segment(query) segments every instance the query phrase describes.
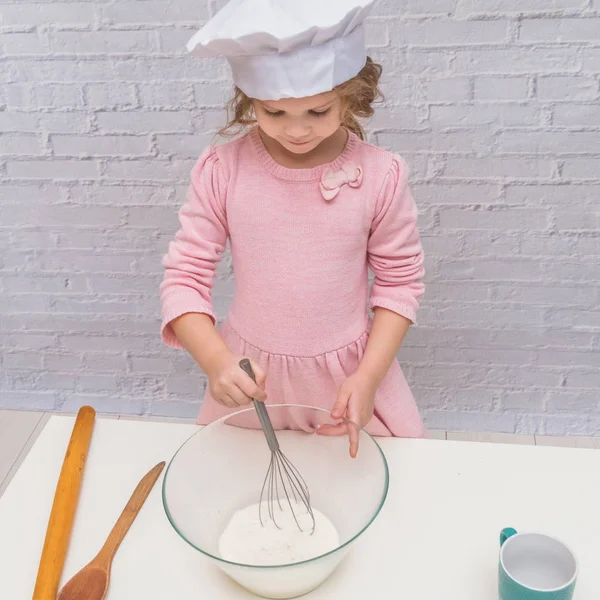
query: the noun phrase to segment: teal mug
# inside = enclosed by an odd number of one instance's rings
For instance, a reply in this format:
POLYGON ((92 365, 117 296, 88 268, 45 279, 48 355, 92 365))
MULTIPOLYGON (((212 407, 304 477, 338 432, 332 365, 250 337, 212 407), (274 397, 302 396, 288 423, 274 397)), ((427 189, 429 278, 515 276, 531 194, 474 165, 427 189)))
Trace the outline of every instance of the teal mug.
POLYGON ((505 528, 500 535, 499 586, 499 600, 572 600, 578 572, 578 562, 572 551, 561 541, 550 536, 538 533, 519 533, 511 528, 505 528))

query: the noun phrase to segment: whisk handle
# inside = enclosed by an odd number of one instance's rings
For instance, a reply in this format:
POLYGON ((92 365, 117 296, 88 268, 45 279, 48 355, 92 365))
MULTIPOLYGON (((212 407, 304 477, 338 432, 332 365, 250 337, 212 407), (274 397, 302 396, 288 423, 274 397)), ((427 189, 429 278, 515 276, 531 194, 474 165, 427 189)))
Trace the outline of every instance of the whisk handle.
MULTIPOLYGON (((279 450, 279 444, 264 402, 260 402, 253 399, 253 404, 258 416, 261 427, 265 435, 270 450, 274 452, 279 450)), ((250 362, 248 359, 242 359, 239 364, 239 365, 248 375, 256 384, 255 375, 250 362)))
POLYGON ((273 427, 265 405, 263 402, 253 400, 254 406, 255 408, 269 447, 272 452, 275 452, 279 450, 279 444, 273 427))

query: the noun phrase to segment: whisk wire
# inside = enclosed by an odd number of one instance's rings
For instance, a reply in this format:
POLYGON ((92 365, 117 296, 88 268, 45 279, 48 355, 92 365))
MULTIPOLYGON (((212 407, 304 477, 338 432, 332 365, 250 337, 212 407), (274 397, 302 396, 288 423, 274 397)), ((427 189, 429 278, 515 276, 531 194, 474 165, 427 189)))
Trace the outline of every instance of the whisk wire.
POLYGON ((294 520, 299 530, 303 531, 301 526, 296 515, 296 513, 292 504, 291 499, 286 486, 285 479, 282 474, 282 466, 280 461, 276 459, 276 466, 279 473, 280 480, 285 494, 287 499, 288 504, 294 520))
POLYGON ((307 484, 297 469, 289 460, 286 456, 280 453, 280 457, 283 462, 289 469, 289 478, 293 490, 295 489, 298 493, 298 498, 294 492, 294 496, 295 500, 302 503, 314 522, 314 517, 310 502, 310 496, 307 484))
POLYGON ((309 508, 310 502, 310 495, 308 487, 304 479, 298 470, 284 454, 280 453, 282 459, 286 464, 289 468, 293 476, 301 490, 306 499, 307 509, 309 508))

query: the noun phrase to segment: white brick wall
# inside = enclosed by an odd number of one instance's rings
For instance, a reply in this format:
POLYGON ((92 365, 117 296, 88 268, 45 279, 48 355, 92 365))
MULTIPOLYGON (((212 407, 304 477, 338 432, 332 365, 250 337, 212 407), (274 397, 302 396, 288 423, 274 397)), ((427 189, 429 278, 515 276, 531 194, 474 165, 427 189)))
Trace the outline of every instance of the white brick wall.
MULTIPOLYGON (((369 125, 370 140, 405 154, 411 165, 427 261, 427 290, 419 327, 412 329, 399 356, 429 425, 438 428, 600 435, 600 103, 600 1, 591 0, 381 0, 367 28, 372 57, 384 63, 387 101, 369 125)), ((223 4, 223 0, 124 0, 52 1, 0 0, 0 332, 2 349, 0 407, 73 410, 86 401, 105 411, 194 416, 206 381, 185 354, 165 348, 158 337, 160 260, 177 226, 176 213, 184 195, 191 166, 224 118, 222 106, 229 93, 228 71, 222 61, 201 62, 185 55, 183 46, 197 26, 223 4)), ((214 300, 221 318, 233 293, 228 260, 221 265, 214 300)))

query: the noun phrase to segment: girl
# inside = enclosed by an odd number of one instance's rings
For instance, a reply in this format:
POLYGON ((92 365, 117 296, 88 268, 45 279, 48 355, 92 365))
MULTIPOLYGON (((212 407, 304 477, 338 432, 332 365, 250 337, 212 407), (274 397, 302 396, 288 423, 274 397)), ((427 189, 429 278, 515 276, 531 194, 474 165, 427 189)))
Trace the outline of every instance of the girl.
MULTIPOLYGON (((421 437, 425 430, 408 384, 395 357, 410 324, 414 322, 423 288, 423 255, 416 223, 417 212, 408 183, 408 167, 401 158, 366 143, 358 118, 372 115, 382 69, 366 57, 363 24, 373 0, 278 0, 233 0, 189 41, 188 48, 198 56, 226 55, 237 87, 231 106, 234 116, 223 132, 250 127, 246 134, 226 144, 206 149, 192 170, 188 195, 180 213, 180 228, 164 260, 165 273, 161 289, 163 338, 168 345, 185 348, 208 376, 209 386, 197 421, 203 425, 257 399, 268 402, 305 404, 329 408, 333 418, 348 418, 374 435, 421 437), (215 269, 229 238, 237 289, 227 318, 218 332, 210 296, 215 269), (239 367, 240 358, 249 357, 257 377, 257 386, 239 367), (367 304, 368 268, 375 274, 367 304)), ((351 456, 357 456, 356 435, 350 438, 351 456)))

